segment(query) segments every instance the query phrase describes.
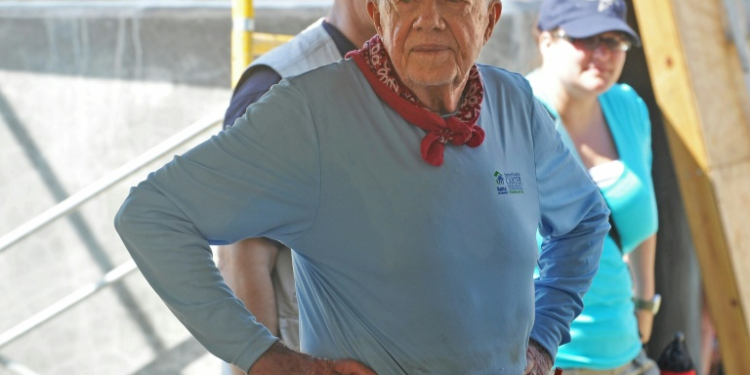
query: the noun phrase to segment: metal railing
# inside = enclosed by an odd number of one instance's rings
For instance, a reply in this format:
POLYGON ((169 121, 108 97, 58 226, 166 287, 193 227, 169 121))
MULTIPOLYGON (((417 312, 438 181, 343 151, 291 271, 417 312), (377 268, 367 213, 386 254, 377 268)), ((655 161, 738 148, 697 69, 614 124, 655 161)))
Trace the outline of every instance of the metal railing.
POLYGON ((223 116, 223 112, 216 111, 198 121, 121 167, 76 193, 0 238, 0 253, 53 221, 62 217, 86 202, 102 193, 112 186, 123 180, 158 158, 165 155, 220 122, 223 116))
MULTIPOLYGON (((76 209, 86 202, 103 193, 116 184, 133 175, 159 158, 164 156, 209 130, 213 127, 221 124, 223 116, 223 109, 213 111, 208 115, 119 168, 73 195, 7 234, 0 238, 0 253, 15 244, 76 209)), ((82 302, 96 293, 111 285, 137 269, 135 264, 131 259, 106 273, 100 280, 82 287, 48 307, 13 327, 0 335, 0 348, 5 346, 65 311, 82 302)), ((11 371, 21 375, 38 375, 38 374, 19 363, 0 355, 0 365, 11 371)))
MULTIPOLYGON (((103 193, 116 184, 124 180, 159 158, 173 151, 219 123, 223 117, 223 109, 212 113, 121 167, 61 202, 0 238, 0 253, 47 226, 52 222, 70 213, 88 201, 103 193)), ((289 40, 292 36, 261 33, 254 32, 254 13, 253 0, 233 0, 233 21, 232 84, 236 82, 242 72, 252 59, 289 40)), ((53 318, 84 301, 98 292, 111 285, 137 269, 135 263, 131 260, 106 273, 99 281, 84 286, 8 330, 0 334, 0 349, 53 318)), ((40 375, 23 365, 0 355, 0 365, 13 372, 22 375, 40 375)))
POLYGON ((32 370, 17 362, 11 360, 4 357, 0 356, 0 364, 2 365, 11 371, 20 375, 40 375, 40 374, 32 370))
POLYGON ((63 312, 71 308, 135 270, 137 269, 134 261, 130 260, 117 267, 105 274, 103 278, 96 282, 84 286, 36 314, 20 323, 4 333, 0 334, 0 348, 6 345, 63 312))

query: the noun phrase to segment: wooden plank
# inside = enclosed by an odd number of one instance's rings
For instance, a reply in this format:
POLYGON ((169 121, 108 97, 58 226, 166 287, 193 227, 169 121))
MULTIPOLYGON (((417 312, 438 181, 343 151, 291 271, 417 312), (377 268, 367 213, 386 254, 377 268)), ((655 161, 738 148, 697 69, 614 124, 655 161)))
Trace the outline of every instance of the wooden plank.
POLYGON ((676 126, 665 121, 669 141, 681 192, 685 206, 697 256, 700 265, 705 293, 710 312, 714 319, 721 350, 724 368, 726 375, 750 375, 750 335, 748 327, 747 309, 742 307, 747 303, 747 291, 741 294, 740 289, 743 278, 746 286, 749 273, 740 273, 736 271, 724 233, 722 217, 715 199, 716 193, 709 176, 701 170, 697 162, 675 131, 676 126), (745 295, 744 304, 741 295, 745 295))
POLYGON ((741 126, 748 123, 743 110, 742 93, 746 93, 742 72, 739 68, 739 58, 730 38, 728 22, 724 14, 724 7, 721 0, 700 1, 690 0, 673 0, 681 44, 683 48, 695 98, 699 104, 697 108, 700 118, 709 167, 713 168, 750 158, 750 141, 749 126, 741 126))
POLYGON ((679 31, 670 0, 633 0, 634 6, 648 63, 655 94, 665 117, 669 123, 683 125, 676 129, 676 134, 686 146, 688 151, 693 157, 701 169, 706 169, 708 161, 704 158, 706 154, 699 122, 699 113, 694 110, 680 110, 691 108, 695 102, 692 89, 692 84, 678 34, 679 31), (669 98, 669 105, 663 105, 661 98, 669 98))
POLYGON ((726 37, 722 1, 718 0, 633 0, 656 97, 665 118, 670 147, 703 277, 708 303, 716 324, 726 373, 730 375, 750 375, 750 243, 750 231, 745 230, 745 211, 750 205, 750 136, 747 110, 742 107, 747 101, 747 94, 735 49, 726 37))
MULTIPOLYGON (((712 172, 710 178, 713 182, 714 189, 719 207, 725 208, 730 207, 735 207, 735 209, 724 209, 720 210, 721 220, 724 224, 724 230, 726 241, 730 249, 737 249, 742 251, 732 251, 732 266, 736 275, 740 275, 739 281, 746 280, 750 272, 750 238, 747 234, 748 210, 750 208, 750 195, 748 191, 750 187, 750 159, 741 163, 725 166, 712 172)), ((738 286, 741 298, 746 308, 750 299, 750 285, 746 282, 740 282, 738 286)), ((746 322, 750 322, 750 309, 744 309, 746 322)))

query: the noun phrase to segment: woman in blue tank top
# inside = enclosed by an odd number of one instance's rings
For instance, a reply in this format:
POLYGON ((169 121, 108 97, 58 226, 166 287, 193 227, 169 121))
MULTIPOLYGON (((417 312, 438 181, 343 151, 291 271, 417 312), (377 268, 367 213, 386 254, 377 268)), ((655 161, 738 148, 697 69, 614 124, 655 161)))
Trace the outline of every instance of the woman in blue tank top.
POLYGON ((607 374, 616 375, 659 374, 654 362, 645 357, 641 346, 649 340, 654 315, 658 309, 659 296, 654 292, 654 258, 658 220, 651 172, 650 123, 646 106, 630 86, 616 83, 621 73, 628 49, 640 43, 638 35, 625 23, 626 3, 622 0, 545 0, 541 7, 538 26, 542 66, 528 76, 535 93, 555 120, 563 140, 599 187, 611 211, 612 230, 606 239, 598 272, 589 291, 585 296, 583 313, 571 324, 572 341, 559 349, 556 365, 565 369, 566 374, 607 374))

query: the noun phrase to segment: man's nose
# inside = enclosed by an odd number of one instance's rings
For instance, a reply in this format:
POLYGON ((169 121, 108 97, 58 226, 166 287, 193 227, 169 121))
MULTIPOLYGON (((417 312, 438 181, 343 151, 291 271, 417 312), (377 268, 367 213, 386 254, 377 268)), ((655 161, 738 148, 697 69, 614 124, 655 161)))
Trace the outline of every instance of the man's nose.
POLYGON ((443 29, 445 26, 442 14, 444 10, 441 7, 441 0, 423 0, 419 2, 418 16, 414 24, 414 28, 427 30, 438 29, 443 29))

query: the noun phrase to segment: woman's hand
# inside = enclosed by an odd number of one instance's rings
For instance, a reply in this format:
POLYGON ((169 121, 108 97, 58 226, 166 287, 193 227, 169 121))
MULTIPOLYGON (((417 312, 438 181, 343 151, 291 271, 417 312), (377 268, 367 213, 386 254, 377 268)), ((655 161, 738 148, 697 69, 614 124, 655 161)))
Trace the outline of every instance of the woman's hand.
POLYGON ((642 344, 647 344, 650 338, 652 331, 654 315, 651 311, 646 310, 642 310, 636 309, 636 315, 638 324, 638 328, 640 335, 642 344))

